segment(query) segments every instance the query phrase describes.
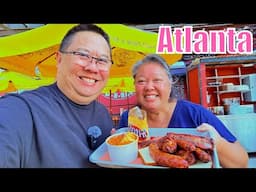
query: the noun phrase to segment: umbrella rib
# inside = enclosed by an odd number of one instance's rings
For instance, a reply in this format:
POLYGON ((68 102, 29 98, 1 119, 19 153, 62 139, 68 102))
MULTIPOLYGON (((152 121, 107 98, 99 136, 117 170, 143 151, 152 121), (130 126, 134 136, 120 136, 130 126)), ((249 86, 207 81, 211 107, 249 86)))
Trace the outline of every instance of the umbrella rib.
POLYGON ((37 63, 36 65, 38 65, 45 61, 46 60, 56 54, 55 53, 55 52, 51 54, 37 63))

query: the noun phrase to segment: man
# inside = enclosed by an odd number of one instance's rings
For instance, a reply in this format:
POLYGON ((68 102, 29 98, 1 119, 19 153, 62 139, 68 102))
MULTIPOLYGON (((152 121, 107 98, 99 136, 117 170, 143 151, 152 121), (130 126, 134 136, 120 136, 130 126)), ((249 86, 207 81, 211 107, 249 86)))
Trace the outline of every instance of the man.
POLYGON ((113 127, 113 122, 106 108, 96 100, 107 82, 112 62, 110 41, 108 36, 102 29, 95 25, 89 24, 81 24, 70 29, 64 37, 56 54, 57 68, 56 82, 51 85, 38 88, 38 89, 24 92, 20 94, 10 94, 5 96, 0 99, 0 167, 9 168, 54 168, 58 167, 63 168, 78 168, 95 167, 95 165, 89 162, 89 156, 93 150, 103 143, 113 127))

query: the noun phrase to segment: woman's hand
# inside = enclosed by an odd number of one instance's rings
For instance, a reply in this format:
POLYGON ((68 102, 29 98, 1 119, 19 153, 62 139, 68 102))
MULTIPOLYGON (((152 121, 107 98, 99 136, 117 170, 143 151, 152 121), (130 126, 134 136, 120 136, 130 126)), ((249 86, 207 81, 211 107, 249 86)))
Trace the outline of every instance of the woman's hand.
POLYGON ((197 130, 203 132, 208 131, 210 134, 215 144, 222 139, 223 139, 216 130, 213 126, 207 123, 202 123, 201 125, 197 127, 197 130))
POLYGON ((233 143, 232 142, 228 142, 225 138, 221 137, 217 131, 214 127, 206 123, 204 123, 197 127, 198 132, 199 131, 209 131, 213 140, 214 144, 216 147, 220 164, 222 167, 227 168, 247 168, 248 166, 248 154, 245 149, 241 146, 239 142, 237 141, 233 143))

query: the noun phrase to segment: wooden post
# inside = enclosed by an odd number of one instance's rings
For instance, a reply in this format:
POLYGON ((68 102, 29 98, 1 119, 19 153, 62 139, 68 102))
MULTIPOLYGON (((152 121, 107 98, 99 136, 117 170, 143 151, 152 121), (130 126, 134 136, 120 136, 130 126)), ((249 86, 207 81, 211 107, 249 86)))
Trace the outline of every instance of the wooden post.
POLYGON ((112 114, 112 93, 111 88, 109 92, 110 94, 109 99, 110 97, 109 102, 109 109, 111 116, 112 114))
POLYGON ((127 107, 128 111, 130 108, 129 104, 130 106, 129 101, 129 99, 128 92, 126 92, 127 102, 128 109, 127 107))

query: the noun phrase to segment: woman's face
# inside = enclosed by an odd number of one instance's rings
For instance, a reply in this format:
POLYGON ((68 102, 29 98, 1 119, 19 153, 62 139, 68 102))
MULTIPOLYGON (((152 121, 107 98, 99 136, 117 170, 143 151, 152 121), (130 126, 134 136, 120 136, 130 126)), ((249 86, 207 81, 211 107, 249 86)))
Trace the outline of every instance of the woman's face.
POLYGON ((139 67, 137 73, 135 77, 135 87, 138 104, 140 104, 145 110, 150 111, 156 111, 162 108, 167 105, 170 96, 171 90, 171 82, 165 70, 160 64, 153 62, 148 62, 150 63, 145 63, 139 67))

